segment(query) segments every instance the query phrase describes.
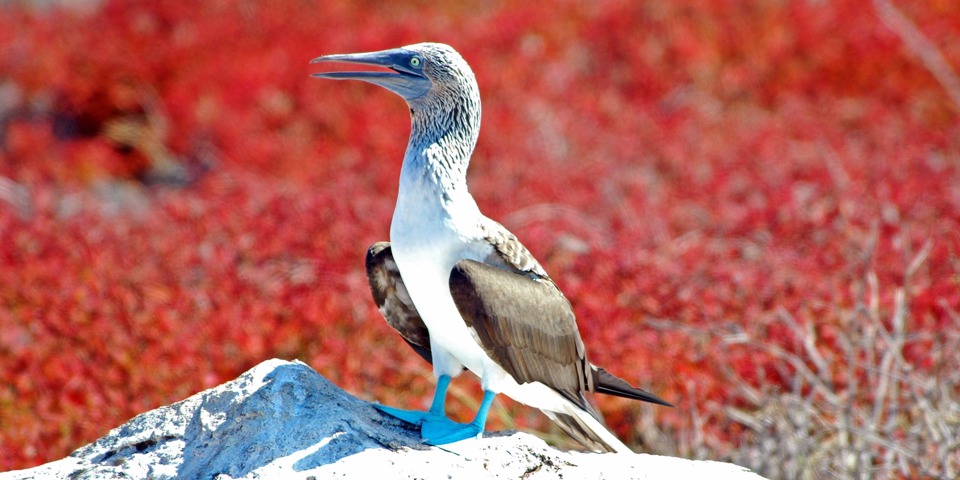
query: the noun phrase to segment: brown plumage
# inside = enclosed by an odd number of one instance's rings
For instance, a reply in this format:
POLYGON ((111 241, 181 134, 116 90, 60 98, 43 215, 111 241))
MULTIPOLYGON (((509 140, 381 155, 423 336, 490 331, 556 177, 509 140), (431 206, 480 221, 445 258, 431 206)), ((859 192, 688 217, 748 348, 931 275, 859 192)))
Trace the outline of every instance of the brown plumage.
MULTIPOLYGON (((589 363, 570 304, 550 278, 533 273, 543 269, 514 237, 501 243, 505 245, 515 242, 507 251, 513 252, 513 258, 529 258, 531 267, 525 270, 513 268, 509 270, 470 260, 459 261, 449 276, 451 293, 464 320, 476 335, 485 352, 520 383, 538 382, 548 385, 601 422, 601 416, 585 397, 584 392, 602 393, 669 406, 673 405, 589 363), (524 298, 533 300, 526 302, 510 302, 510 298, 524 298)), ((429 333, 411 300, 406 296, 403 281, 394 263, 388 242, 378 242, 368 249, 366 261, 368 279, 375 302, 389 325, 424 359, 431 363, 429 333)), ((543 412, 571 437, 590 449, 604 451, 615 451, 576 417, 555 412, 543 412)), ((498 248, 494 253, 504 266, 519 263, 501 255, 498 248)))

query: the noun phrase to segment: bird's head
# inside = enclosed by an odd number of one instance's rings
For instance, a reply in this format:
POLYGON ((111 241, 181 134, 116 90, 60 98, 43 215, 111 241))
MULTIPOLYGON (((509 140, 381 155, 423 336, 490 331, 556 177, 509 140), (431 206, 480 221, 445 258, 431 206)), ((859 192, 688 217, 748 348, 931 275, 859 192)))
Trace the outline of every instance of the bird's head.
POLYGON ((448 45, 436 43, 420 43, 399 48, 365 53, 327 55, 315 58, 311 63, 338 62, 370 65, 388 68, 392 71, 349 71, 316 73, 312 76, 320 78, 362 80, 385 88, 403 97, 412 108, 432 108, 442 105, 450 106, 459 101, 476 102, 479 106, 479 94, 474 74, 462 56, 448 45))

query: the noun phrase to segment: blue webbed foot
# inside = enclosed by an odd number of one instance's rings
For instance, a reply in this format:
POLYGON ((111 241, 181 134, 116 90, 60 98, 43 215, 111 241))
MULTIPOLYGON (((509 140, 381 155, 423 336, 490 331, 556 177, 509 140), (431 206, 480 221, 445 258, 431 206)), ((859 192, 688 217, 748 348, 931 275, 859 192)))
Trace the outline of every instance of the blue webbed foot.
POLYGON ((466 424, 460 424, 447 420, 435 423, 429 421, 422 424, 421 431, 421 436, 424 442, 433 445, 441 445, 455 442, 466 439, 479 437, 483 432, 489 410, 495 395, 492 391, 485 391, 484 397, 473 421, 466 424))
POLYGON ((374 407, 384 413, 409 423, 420 426, 429 424, 455 423, 451 420, 441 413, 430 411, 407 410, 376 404, 374 407))
POLYGON ((440 422, 428 421, 422 424, 421 429, 421 436, 424 443, 437 446, 451 443, 480 436, 484 430, 483 426, 473 422, 465 424, 454 422, 448 419, 440 422))
POLYGON ((446 417, 444 406, 446 394, 450 381, 450 376, 440 376, 433 402, 429 411, 406 410, 380 405, 374 405, 378 410, 404 421, 421 427, 421 438, 424 443, 437 446, 451 443, 480 436, 483 432, 490 406, 495 396, 494 392, 486 391, 480 407, 473 421, 466 424, 461 424, 453 421, 446 417))
POLYGON ((429 411, 407 410, 381 405, 373 405, 380 411, 396 418, 415 425, 422 426, 428 424, 441 425, 456 424, 445 416, 445 400, 451 377, 444 375, 438 378, 438 382, 431 407, 429 411))
POLYGON ((374 407, 382 412, 411 424, 420 426, 422 442, 432 445, 442 445, 477 436, 483 431, 483 427, 477 427, 473 423, 463 424, 458 423, 448 418, 444 415, 428 411, 406 410, 380 405, 374 407))
POLYGON ((396 418, 415 425, 421 425, 429 414, 429 412, 418 411, 414 410, 405 410, 378 404, 373 405, 377 410, 396 418))

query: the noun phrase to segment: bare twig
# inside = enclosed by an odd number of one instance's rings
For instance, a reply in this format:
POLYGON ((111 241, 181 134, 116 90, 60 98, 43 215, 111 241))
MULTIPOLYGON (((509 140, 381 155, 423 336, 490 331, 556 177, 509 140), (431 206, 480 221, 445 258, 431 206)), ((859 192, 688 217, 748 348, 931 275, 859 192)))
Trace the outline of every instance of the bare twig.
POLYGON ((957 108, 960 108, 960 79, 940 52, 938 48, 905 16, 888 0, 874 0, 873 4, 881 20, 889 28, 898 35, 913 55, 917 56, 922 64, 936 79, 951 99, 957 108))

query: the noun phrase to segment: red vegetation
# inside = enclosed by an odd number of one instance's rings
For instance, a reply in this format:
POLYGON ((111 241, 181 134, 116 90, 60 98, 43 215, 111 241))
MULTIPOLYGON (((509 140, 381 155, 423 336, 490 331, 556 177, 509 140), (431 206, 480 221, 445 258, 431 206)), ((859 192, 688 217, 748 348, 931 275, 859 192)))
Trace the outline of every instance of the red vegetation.
MULTIPOLYGON (((409 407, 433 391, 427 368, 379 318, 367 289, 361 261, 367 245, 386 238, 409 121, 402 100, 367 84, 312 81, 309 60, 319 54, 373 50, 429 40, 451 43, 472 64, 484 98, 483 129, 469 179, 483 211, 512 229, 542 261, 574 304, 592 360, 678 404, 679 409, 644 409, 616 399, 599 400, 619 436, 650 450, 725 458, 752 438, 743 426, 714 414, 691 420, 690 413, 720 406, 751 410, 731 378, 771 395, 795 389, 799 366, 739 338, 805 358, 805 346, 785 317, 811 331, 835 389, 867 381, 874 372, 849 368, 843 342, 870 317, 893 329, 899 291, 905 295, 905 364, 934 378, 956 365, 936 356, 936 339, 960 327, 960 108, 946 84, 878 10, 883 2, 587 2, 562 5, 384 6, 338 2, 137 2, 116 0, 84 12, 0 6, 0 469, 22 468, 61 457, 140 412, 217 384, 270 357, 300 358, 353 394, 409 407)), ((960 3, 940 0, 899 9, 947 66, 960 67, 960 3)), ((540 416, 501 398, 491 426, 547 427, 540 416)), ((459 381, 455 395, 472 402, 478 398, 473 382, 459 381)), ((849 402, 870 402, 871 391, 859 391, 849 402)))

